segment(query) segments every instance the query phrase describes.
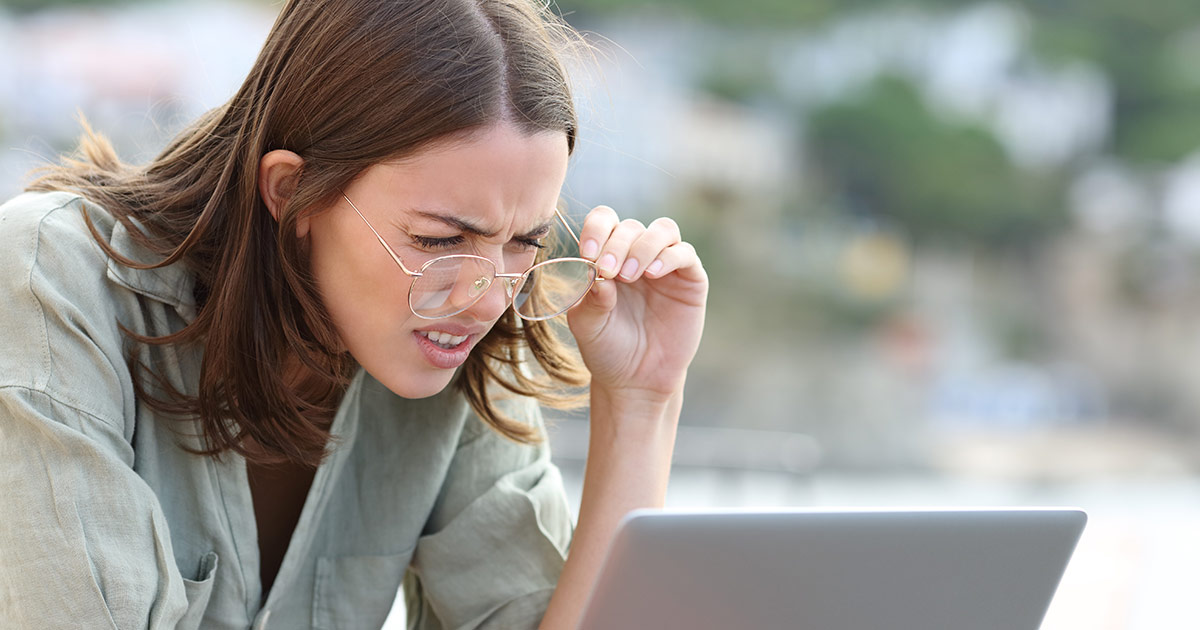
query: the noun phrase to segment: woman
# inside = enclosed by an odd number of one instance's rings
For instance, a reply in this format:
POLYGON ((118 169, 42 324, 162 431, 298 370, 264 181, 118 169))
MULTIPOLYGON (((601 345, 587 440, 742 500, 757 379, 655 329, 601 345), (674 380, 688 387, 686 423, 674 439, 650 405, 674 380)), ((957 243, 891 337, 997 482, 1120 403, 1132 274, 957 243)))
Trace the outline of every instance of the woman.
POLYGON ((553 260, 545 248, 561 224, 555 208, 577 129, 571 98, 557 51, 570 40, 568 28, 523 0, 293 0, 284 6, 253 69, 236 96, 177 136, 157 159, 142 167, 123 166, 103 140, 87 131, 79 156, 45 172, 27 192, 0 208, 0 533, 0 628, 378 628, 403 579, 411 628, 572 628, 618 521, 628 509, 662 504, 686 371, 702 330, 707 281, 700 262, 669 219, 642 226, 600 206, 587 215, 578 236, 580 260, 553 260), (548 459, 537 403, 564 403, 564 388, 588 384, 592 434, 578 525, 572 526, 558 473, 548 459), (560 340, 552 316, 569 309, 567 320, 586 372, 560 340))

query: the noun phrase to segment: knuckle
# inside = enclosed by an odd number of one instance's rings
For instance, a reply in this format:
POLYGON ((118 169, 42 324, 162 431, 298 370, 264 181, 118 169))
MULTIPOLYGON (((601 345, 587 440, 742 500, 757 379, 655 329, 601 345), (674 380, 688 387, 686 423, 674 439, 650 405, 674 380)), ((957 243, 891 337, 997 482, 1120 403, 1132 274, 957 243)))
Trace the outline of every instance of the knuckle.
POLYGON ((615 210, 608 206, 604 205, 600 205, 595 207, 591 210, 591 214, 603 217, 610 217, 615 220, 618 216, 615 210))
POLYGON ((589 213, 585 219, 585 227, 589 227, 595 229, 606 229, 611 230, 617 223, 617 218, 615 214, 610 211, 606 213, 595 209, 589 213))
POLYGON ((669 217, 657 217, 651 224, 651 226, 655 226, 678 234, 679 228, 677 222, 673 219, 669 217))

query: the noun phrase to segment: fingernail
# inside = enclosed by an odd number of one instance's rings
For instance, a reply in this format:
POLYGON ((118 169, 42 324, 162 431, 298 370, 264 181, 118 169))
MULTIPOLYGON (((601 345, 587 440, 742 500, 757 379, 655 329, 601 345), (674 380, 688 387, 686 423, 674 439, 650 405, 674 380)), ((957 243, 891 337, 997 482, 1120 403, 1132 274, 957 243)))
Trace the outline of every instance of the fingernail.
POLYGON ((635 274, 638 268, 638 261, 632 258, 627 260, 623 266, 619 275, 624 278, 629 279, 635 274))
POLYGON ((616 257, 610 253, 605 255, 599 264, 601 270, 607 273, 613 271, 616 266, 616 257))
POLYGON ((594 259, 597 253, 598 247, 598 243, 593 239, 589 239, 584 241, 581 247, 581 257, 589 259, 594 259))
POLYGON ((653 276, 657 275, 663 268, 663 262, 660 260, 655 260, 646 270, 646 274, 653 276))

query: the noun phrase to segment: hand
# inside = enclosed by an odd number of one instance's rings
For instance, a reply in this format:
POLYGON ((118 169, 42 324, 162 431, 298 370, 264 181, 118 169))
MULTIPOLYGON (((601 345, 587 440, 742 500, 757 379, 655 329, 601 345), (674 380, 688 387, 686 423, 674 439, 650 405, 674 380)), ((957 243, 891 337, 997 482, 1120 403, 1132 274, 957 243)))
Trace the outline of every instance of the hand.
POLYGON ((599 205, 587 215, 580 235, 581 255, 598 263, 603 281, 598 281, 580 304, 568 312, 568 324, 577 341, 584 362, 592 374, 592 388, 603 387, 629 395, 669 398, 682 390, 687 367, 696 353, 703 327, 708 284, 707 276, 693 247, 682 240, 677 224, 669 218, 658 218, 647 226, 633 219, 621 221, 613 209, 599 205))

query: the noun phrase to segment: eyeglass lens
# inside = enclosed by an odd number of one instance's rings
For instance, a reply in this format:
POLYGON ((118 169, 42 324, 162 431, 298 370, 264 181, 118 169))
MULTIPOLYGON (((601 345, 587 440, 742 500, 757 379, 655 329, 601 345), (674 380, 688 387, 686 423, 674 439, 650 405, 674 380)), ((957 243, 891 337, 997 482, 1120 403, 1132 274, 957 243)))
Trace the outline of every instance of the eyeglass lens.
POLYGON ((535 320, 551 318, 564 312, 579 302, 594 282, 596 274, 596 267, 582 260, 565 258, 547 261, 536 266, 530 270, 527 281, 514 301, 514 308, 525 318, 535 320))
POLYGON ((422 269, 420 277, 415 279, 410 291, 410 303, 414 312, 422 317, 435 318, 449 316, 466 309, 484 293, 494 279, 494 266, 486 260, 467 256, 453 256, 436 260, 422 269))
MULTIPOLYGON (((422 269, 420 277, 415 279, 410 289, 410 304, 417 315, 428 318, 447 317, 463 311, 479 300, 496 281, 494 265, 485 259, 468 256, 448 256, 433 261, 422 269)), ((595 267, 586 261, 568 258, 549 260, 534 266, 526 276, 526 282, 504 278, 500 280, 506 295, 512 299, 513 305, 521 316, 534 320, 547 319, 565 312, 582 298, 595 279, 595 267)))

